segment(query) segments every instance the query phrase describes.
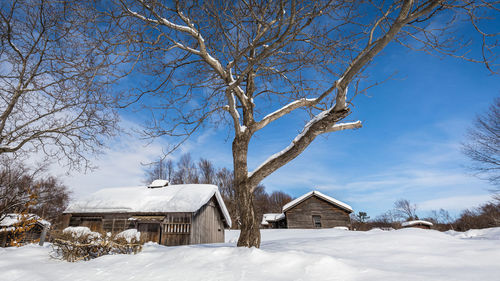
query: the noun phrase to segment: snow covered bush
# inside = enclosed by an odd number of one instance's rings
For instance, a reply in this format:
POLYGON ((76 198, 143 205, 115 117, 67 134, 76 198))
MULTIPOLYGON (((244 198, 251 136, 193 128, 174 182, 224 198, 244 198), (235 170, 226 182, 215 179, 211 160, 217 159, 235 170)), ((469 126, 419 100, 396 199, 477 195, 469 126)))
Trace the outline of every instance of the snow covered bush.
POLYGON ((91 231, 88 227, 83 227, 71 227, 65 228, 59 236, 54 239, 52 245, 53 249, 51 253, 52 257, 72 262, 83 260, 90 260, 104 255, 113 254, 135 254, 141 251, 144 242, 140 240, 140 233, 135 229, 126 230, 116 235, 109 233, 100 233, 91 231))

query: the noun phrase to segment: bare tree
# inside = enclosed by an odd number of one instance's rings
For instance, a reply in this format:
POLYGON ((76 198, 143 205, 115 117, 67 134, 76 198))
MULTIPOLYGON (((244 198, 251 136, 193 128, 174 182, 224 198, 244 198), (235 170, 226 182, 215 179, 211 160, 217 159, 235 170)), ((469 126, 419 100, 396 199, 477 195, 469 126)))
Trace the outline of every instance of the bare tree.
POLYGON ((3 1, 0 7, 0 155, 33 152, 41 152, 53 158, 67 160, 70 167, 86 167, 89 163, 87 158, 90 153, 97 152, 103 143, 103 138, 112 136, 116 130, 117 116, 111 107, 117 96, 113 96, 108 86, 121 73, 115 66, 125 61, 117 53, 116 46, 107 44, 105 33, 110 31, 98 22, 89 2, 85 1, 20 0, 18 1, 3 1))
POLYGON ((27 201, 30 200, 30 189, 36 172, 31 171, 24 166, 7 158, 2 158, 0 164, 0 220, 2 220, 8 213, 19 212, 23 211, 24 206, 27 201))
POLYGON ((413 220, 418 219, 418 217, 416 213, 417 208, 416 204, 413 204, 409 201, 405 199, 400 199, 394 203, 394 213, 398 218, 406 220, 413 220))
POLYGON ((232 147, 236 193, 242 229, 237 246, 260 246, 259 221, 255 219, 254 192, 262 180, 299 155, 320 135, 361 127, 361 121, 342 122, 350 115, 352 98, 366 90, 359 87, 363 72, 391 41, 407 47, 439 55, 449 55, 486 64, 491 70, 493 66, 491 55, 496 55, 493 49, 497 43, 494 37, 481 29, 482 18, 477 16, 479 12, 495 13, 498 1, 449 1, 431 0, 361 1, 169 1, 116 0, 118 8, 109 7, 110 20, 129 36, 130 49, 140 52, 141 61, 137 66, 145 75, 134 89, 137 99, 149 94, 156 98, 150 105, 147 98, 141 101, 154 112, 154 118, 148 129, 151 137, 167 135, 181 138, 176 147, 205 124, 219 124, 225 120, 234 132, 232 147), (271 156, 252 171, 248 167, 248 147, 253 137, 270 124, 281 119, 300 114, 300 110, 307 112, 309 119, 288 146, 271 156), (466 57, 469 48, 464 48, 469 41, 461 41, 449 30, 456 20, 469 19, 483 38, 483 56, 478 58, 466 57), (430 24, 438 17, 443 24, 439 26, 430 24), (351 95, 346 95, 349 86, 351 95))
POLYGON ((198 163, 198 169, 200 174, 199 177, 199 181, 200 183, 209 184, 215 184, 216 178, 216 170, 213 164, 210 160, 202 158, 201 158, 198 163))
POLYGON ((397 217, 394 211, 393 210, 389 210, 380 215, 375 218, 374 221, 377 222, 392 226, 396 221, 397 219, 397 217))
POLYGON ((434 225, 435 229, 442 230, 440 231, 450 230, 448 229, 454 230, 454 228, 453 224, 455 221, 455 219, 451 217, 451 216, 448 211, 445 210, 441 208, 439 211, 435 210, 432 210, 429 217, 425 219, 431 221, 434 225))
POLYGON ((0 162, 0 221, 9 213, 17 213, 26 212, 36 214, 43 218, 54 222, 61 214, 68 204, 70 192, 60 181, 53 177, 43 175, 43 169, 31 169, 19 162, 5 157, 0 162), (30 209, 26 209, 28 205, 30 209))
POLYGON ((216 174, 216 183, 224 200, 226 206, 233 222, 232 227, 235 228, 240 228, 241 221, 239 217, 236 199, 236 193, 234 183, 234 179, 233 172, 227 168, 223 168, 218 170, 216 174))
POLYGON ((157 179, 164 179, 170 181, 168 182, 172 182, 174 174, 175 174, 175 170, 173 161, 170 159, 165 159, 161 158, 160 160, 149 165, 149 166, 145 171, 145 177, 144 181, 148 184, 157 179))
POLYGON ((36 203, 30 208, 29 212, 36 214, 45 219, 54 222, 61 218, 63 212, 66 208, 69 202, 71 194, 67 187, 58 179, 52 176, 40 178, 33 182, 33 188, 36 195, 36 203))
POLYGON ((269 196, 266 191, 264 185, 260 184, 254 190, 252 195, 253 199, 253 207, 255 211, 254 214, 255 218, 254 219, 260 222, 262 220, 263 214, 272 212, 272 207, 269 200, 269 196))
POLYGON ((196 165, 193 161, 189 152, 182 155, 177 164, 177 168, 172 180, 174 184, 194 184, 199 183, 199 178, 198 171, 196 165))
POLYGON ((286 204, 292 201, 292 197, 286 193, 282 191, 274 191, 269 195, 269 199, 270 211, 278 213, 278 212, 282 212, 282 207, 286 204))
POLYGON ((500 98, 496 98, 494 102, 489 108, 488 112, 477 117, 473 127, 468 130, 468 142, 463 145, 463 152, 472 160, 474 164, 471 168, 478 173, 479 176, 488 180, 494 185, 500 188, 500 98))

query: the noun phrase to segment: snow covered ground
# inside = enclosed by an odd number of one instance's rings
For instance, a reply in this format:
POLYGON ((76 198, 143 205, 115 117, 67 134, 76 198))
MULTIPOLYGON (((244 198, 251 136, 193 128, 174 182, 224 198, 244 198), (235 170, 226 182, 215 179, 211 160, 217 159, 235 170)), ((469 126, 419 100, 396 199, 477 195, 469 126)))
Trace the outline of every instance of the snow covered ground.
POLYGON ((413 229, 405 229, 394 231, 373 230, 366 232, 357 232, 334 229, 310 230, 262 230, 263 241, 261 249, 236 248, 235 244, 238 235, 238 231, 226 231, 226 244, 218 244, 172 247, 166 247, 150 244, 145 246, 143 252, 136 255, 121 255, 105 256, 86 262, 70 263, 49 258, 50 246, 41 247, 34 245, 17 248, 0 249, 0 280, 181 280, 500 280, 500 228, 473 230, 463 233, 450 231, 443 233, 431 230, 413 229))

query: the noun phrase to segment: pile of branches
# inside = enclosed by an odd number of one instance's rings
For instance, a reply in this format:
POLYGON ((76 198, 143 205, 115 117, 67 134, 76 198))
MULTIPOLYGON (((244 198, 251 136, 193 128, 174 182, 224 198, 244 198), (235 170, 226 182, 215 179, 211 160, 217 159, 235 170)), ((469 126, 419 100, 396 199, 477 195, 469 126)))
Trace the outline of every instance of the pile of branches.
POLYGON ((114 254, 136 254, 142 250, 142 245, 145 243, 139 239, 126 239, 117 235, 93 232, 88 231, 77 235, 65 231, 52 240, 52 250, 51 257, 64 260, 71 262, 75 262, 81 260, 86 261, 105 255, 114 254))

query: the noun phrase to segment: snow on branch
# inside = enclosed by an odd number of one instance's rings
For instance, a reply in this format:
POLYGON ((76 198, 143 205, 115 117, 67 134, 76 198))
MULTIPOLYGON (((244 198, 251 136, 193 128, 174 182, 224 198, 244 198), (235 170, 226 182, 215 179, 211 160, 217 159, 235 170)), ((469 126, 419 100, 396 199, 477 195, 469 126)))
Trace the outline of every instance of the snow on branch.
POLYGON ((346 123, 341 123, 333 125, 331 128, 326 131, 327 132, 334 132, 349 129, 358 129, 362 127, 362 125, 361 121, 357 120, 359 121, 346 123))
MULTIPOLYGON (((260 121, 255 124, 254 128, 256 131, 261 129, 270 123, 295 110, 302 107, 313 106, 317 104, 337 88, 337 85, 342 81, 343 77, 339 78, 333 85, 319 96, 315 98, 304 98, 293 101, 284 106, 277 110, 267 115, 260 121)), ((315 117, 311 122, 316 119, 315 117)), ((344 105, 345 108, 345 102, 344 105)))
POLYGON ((268 175, 294 158, 307 148, 317 135, 349 129, 357 129, 362 127, 361 121, 335 124, 325 128, 324 126, 346 117, 349 111, 347 108, 340 111, 336 111, 334 106, 319 113, 305 125, 301 133, 297 135, 291 143, 285 148, 279 152, 272 155, 253 171, 247 174, 251 181, 259 182, 268 175))
POLYGON ((153 13, 155 17, 156 17, 160 20, 149 19, 144 16, 130 10, 130 9, 126 8, 127 11, 134 16, 143 20, 148 21, 154 23, 159 23, 173 29, 183 32, 189 33, 192 35, 196 36, 199 34, 196 30, 189 26, 187 26, 176 24, 170 21, 165 18, 160 16, 146 3, 142 0, 139 0, 139 1, 143 7, 144 7, 153 13))
POLYGON ((276 120, 285 115, 298 108, 314 104, 315 103, 317 99, 316 98, 312 99, 301 98, 303 99, 296 100, 271 113, 265 116, 262 120, 255 124, 255 129, 257 130, 261 129, 271 122, 276 120))

